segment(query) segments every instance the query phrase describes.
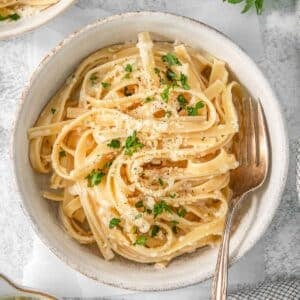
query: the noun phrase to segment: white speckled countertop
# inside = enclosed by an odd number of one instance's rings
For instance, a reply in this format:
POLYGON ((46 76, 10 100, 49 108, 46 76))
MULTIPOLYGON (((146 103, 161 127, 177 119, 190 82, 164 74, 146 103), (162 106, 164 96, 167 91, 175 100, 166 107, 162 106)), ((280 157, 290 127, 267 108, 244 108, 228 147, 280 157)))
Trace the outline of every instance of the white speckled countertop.
MULTIPOLYGON (((297 145, 300 135, 300 10, 300 3, 296 0, 266 0, 267 4, 264 14, 259 17, 259 25, 263 41, 264 52, 261 58, 252 57, 262 69, 272 84, 277 94, 286 118, 290 143, 290 167, 285 192, 280 206, 269 229, 255 247, 233 266, 231 273, 241 281, 235 281, 236 285, 252 283, 254 277, 266 278, 291 277, 300 276, 300 226, 299 201, 297 197, 295 182, 295 173, 297 145)), ((27 58, 28 43, 31 39, 33 32, 15 39, 7 41, 0 41, 0 192, 0 271, 16 281, 21 281, 24 267, 32 253, 33 233, 18 204, 19 197, 12 181, 12 168, 9 158, 10 141, 12 122, 14 118, 22 89, 30 77, 27 58)), ((196 9, 198 0, 186 0, 184 4, 179 0, 80 0, 71 10, 97 7, 101 7, 107 12, 114 14, 125 11, 148 10, 166 11, 178 14, 195 17, 195 11, 192 16, 190 6, 196 9)), ((180 291, 181 299, 195 299, 188 292, 180 291)), ((56 24, 54 20, 46 25, 50 28, 56 24)))

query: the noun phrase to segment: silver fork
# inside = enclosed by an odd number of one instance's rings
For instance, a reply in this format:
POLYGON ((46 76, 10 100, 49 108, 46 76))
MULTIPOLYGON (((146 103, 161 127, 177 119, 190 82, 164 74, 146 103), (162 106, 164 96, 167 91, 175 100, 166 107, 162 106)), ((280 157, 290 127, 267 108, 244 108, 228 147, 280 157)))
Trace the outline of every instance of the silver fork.
POLYGON ((236 207, 245 197, 249 192, 253 191, 262 185, 265 180, 268 171, 269 157, 269 153, 267 136, 265 122, 261 106, 258 101, 256 105, 252 99, 247 100, 245 99, 238 105, 238 109, 240 117, 240 131, 234 148, 240 164, 238 168, 231 171, 230 178, 230 186, 233 192, 232 198, 228 204, 228 211, 226 216, 222 239, 220 245, 212 289, 212 300, 225 300, 227 293, 228 269, 230 232, 234 213, 236 207))

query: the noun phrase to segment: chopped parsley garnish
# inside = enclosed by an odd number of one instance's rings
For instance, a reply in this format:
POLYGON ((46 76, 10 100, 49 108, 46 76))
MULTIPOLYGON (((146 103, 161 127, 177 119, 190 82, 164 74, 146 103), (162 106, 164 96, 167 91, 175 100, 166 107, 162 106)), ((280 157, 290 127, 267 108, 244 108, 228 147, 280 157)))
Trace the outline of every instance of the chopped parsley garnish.
POLYGON ((55 108, 51 108, 51 113, 54 114, 55 114, 56 110, 55 108))
POLYGON ((173 113, 169 110, 167 110, 166 113, 166 117, 169 118, 172 114, 173 113))
POLYGON ((176 73, 174 72, 170 69, 168 69, 166 73, 167 78, 171 81, 177 80, 176 79, 176 73))
POLYGON ((158 233, 160 229, 161 228, 157 225, 153 225, 150 235, 152 236, 150 237, 155 237, 158 233))
POLYGON ((178 94, 177 100, 181 109, 185 109, 186 105, 187 105, 187 101, 181 93, 179 96, 178 94))
POLYGON ((109 228, 111 229, 118 226, 121 221, 120 219, 116 218, 112 218, 109 223, 109 228))
POLYGON ((123 78, 125 79, 129 79, 130 77, 130 73, 132 72, 133 68, 131 64, 127 64, 124 69, 127 73, 125 74, 123 78))
POLYGON ((135 207, 138 208, 144 207, 143 201, 141 200, 135 203, 135 207))
POLYGON ((162 201, 159 202, 155 204, 153 209, 154 215, 154 217, 157 217, 158 215, 164 213, 162 212, 167 212, 172 213, 172 210, 171 209, 166 202, 162 200, 162 201))
POLYGON ((121 144, 120 140, 116 139, 112 139, 107 145, 109 147, 116 149, 120 148, 121 144))
POLYGON ((197 116, 198 114, 198 109, 200 109, 204 107, 204 102, 202 101, 200 101, 196 103, 195 106, 189 106, 186 108, 189 116, 197 116))
POLYGON ((161 94, 161 97, 164 102, 168 102, 169 96, 169 94, 170 86, 166 86, 166 87, 161 94))
POLYGON ((160 70, 156 67, 155 66, 154 71, 158 76, 160 74, 160 70))
POLYGON ((139 139, 136 135, 136 129, 131 136, 127 137, 126 141, 125 142, 125 154, 130 156, 134 153, 136 152, 144 146, 145 145, 141 143, 139 139))
POLYGON ((170 192, 169 195, 169 197, 174 199, 175 198, 177 197, 177 193, 173 192, 175 193, 170 192))
POLYGON ((131 64, 127 64, 124 69, 126 69, 124 70, 128 73, 131 73, 133 69, 131 64))
POLYGON ((136 219, 138 219, 142 217, 142 214, 140 213, 136 215, 135 218, 136 219))
POLYGON ((182 65, 181 63, 176 56, 171 53, 167 53, 167 54, 162 56, 162 61, 167 63, 169 67, 173 66, 174 65, 182 65))
POLYGON ((113 160, 110 161, 106 162, 103 167, 104 168, 110 168, 111 164, 112 166, 113 160))
POLYGON ((15 21, 19 19, 20 19, 20 15, 16 13, 12 14, 5 16, 1 16, 0 14, 0 21, 8 20, 12 20, 15 21))
POLYGON ((134 244, 135 245, 139 245, 143 246, 145 245, 147 241, 147 237, 142 235, 140 236, 138 236, 134 244))
POLYGON ((190 88, 190 87, 187 82, 187 76, 182 73, 180 75, 179 81, 180 80, 182 88, 186 90, 189 90, 190 88))
POLYGON ((148 103, 149 102, 154 101, 154 97, 149 97, 149 96, 145 98, 144 103, 148 103))
POLYGON ((59 153, 59 157, 61 158, 66 156, 66 151, 65 150, 61 150, 59 153))
POLYGON ((161 177, 160 179, 159 177, 158 181, 161 187, 162 186, 164 185, 164 182, 161 177))
POLYGON ((98 77, 96 73, 95 73, 91 74, 91 75, 89 79, 90 80, 92 85, 95 85, 97 83, 98 79, 98 77))
POLYGON ((102 82, 101 83, 102 87, 105 88, 106 88, 110 87, 110 83, 102 82))
POLYGON ((178 233, 177 226, 176 226, 179 222, 175 220, 171 221, 170 222, 170 223, 173 233, 177 234, 178 233))
POLYGON ((99 184, 100 183, 102 179, 106 174, 99 170, 97 171, 98 170, 93 170, 86 178, 88 181, 88 187, 94 187, 94 186, 99 184))
POLYGON ((185 217, 185 216, 187 212, 185 208, 184 207, 180 208, 177 212, 177 215, 180 217, 185 217))

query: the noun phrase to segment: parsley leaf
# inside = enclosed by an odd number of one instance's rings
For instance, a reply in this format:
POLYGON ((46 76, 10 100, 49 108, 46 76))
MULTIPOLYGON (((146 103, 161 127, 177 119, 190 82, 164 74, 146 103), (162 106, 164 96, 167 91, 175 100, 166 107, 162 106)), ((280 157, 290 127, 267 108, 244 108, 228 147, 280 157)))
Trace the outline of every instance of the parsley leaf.
POLYGON ((51 113, 54 114, 55 114, 56 110, 55 108, 51 108, 51 113))
POLYGON ((158 76, 160 74, 160 70, 156 67, 155 66, 154 71, 158 76))
POLYGON ((177 80, 176 79, 176 73, 174 72, 170 69, 168 69, 166 73, 167 78, 171 81, 177 80))
POLYGON ((126 141, 125 142, 125 154, 130 156, 135 152, 136 152, 145 145, 141 143, 139 139, 136 135, 136 129, 131 136, 127 137, 126 141))
POLYGON ((164 185, 164 182, 161 177, 160 179, 159 177, 158 181, 161 187, 162 186, 164 185))
POLYGON ((116 139, 112 139, 110 142, 110 143, 107 144, 107 146, 115 149, 120 148, 121 145, 120 140, 116 139))
POLYGON ((170 191, 169 196, 169 197, 173 198, 173 199, 177 197, 178 196, 177 193, 173 192, 175 193, 171 193, 170 191))
POLYGON ((132 65, 131 64, 127 64, 124 69, 127 73, 131 73, 133 69, 132 65))
POLYGON ((198 109, 200 109, 204 107, 204 102, 202 101, 200 101, 196 103, 194 107, 193 106, 189 106, 187 107, 187 111, 189 116, 197 116, 198 114, 198 109))
POLYGON ((157 225, 153 225, 151 232, 151 237, 155 237, 159 231, 160 229, 161 228, 157 225))
POLYGON ((166 86, 166 87, 161 94, 161 97, 164 102, 168 102, 169 96, 169 94, 170 86, 166 86))
POLYGON ((181 109, 184 109, 186 107, 187 101, 181 93, 179 96, 178 94, 177 100, 181 109))
POLYGON ((145 245, 147 241, 147 237, 142 235, 140 237, 139 235, 134 244, 135 245, 139 245, 143 246, 145 245))
POLYGON ((116 218, 112 218, 109 223, 109 228, 111 229, 118 226, 121 221, 120 219, 116 218))
POLYGON ((97 83, 98 79, 98 77, 96 73, 95 73, 91 74, 91 75, 89 79, 92 85, 95 85, 97 83))
POLYGON ((21 18, 19 14, 15 13, 13 14, 12 14, 5 16, 1 16, 0 14, 0 21, 9 20, 7 19, 15 21, 21 18))
POLYGON ((242 13, 246 13, 247 12, 255 5, 256 11, 259 16, 261 14, 263 10, 264 0, 223 0, 223 2, 227 1, 228 3, 233 4, 237 4, 245 1, 245 3, 244 7, 242 11, 242 13))
POLYGON ((172 213, 172 210, 171 209, 165 201, 161 201, 155 204, 153 209, 154 215, 154 217, 157 217, 158 215, 164 213, 162 212, 167 212, 172 213))
POLYGON ((264 0, 256 0, 255 3, 256 11, 258 15, 262 14, 263 8, 264 0))
POLYGON ((109 161, 105 163, 103 167, 104 168, 110 168, 110 166, 111 166, 113 161, 109 161))
POLYGON ((180 75, 179 81, 180 80, 182 88, 186 90, 189 90, 190 88, 190 87, 187 82, 187 78, 188 80, 187 76, 182 73, 180 75))
POLYGON ((169 118, 171 117, 172 113, 170 110, 167 110, 166 113, 166 117, 169 118))
POLYGON ((250 9, 253 5, 255 0, 246 0, 246 3, 243 10, 242 9, 242 13, 245 13, 250 10, 250 9))
POLYGON ((88 187, 94 187, 94 186, 99 184, 100 183, 102 179, 106 174, 99 170, 97 171, 98 170, 93 170, 86 178, 88 181, 88 187))
POLYGON ((105 88, 106 88, 110 87, 110 83, 102 82, 101 83, 102 87, 105 88))
POLYGON ((171 53, 167 53, 167 54, 162 56, 162 61, 167 63, 169 67, 173 66, 174 65, 182 65, 181 63, 176 56, 171 53))
POLYGON ((180 217, 185 217, 185 216, 187 212, 185 208, 184 207, 180 208, 177 212, 177 215, 180 217))
POLYGON ((148 103, 149 102, 154 101, 154 97, 149 97, 149 96, 145 98, 144 103, 148 103))

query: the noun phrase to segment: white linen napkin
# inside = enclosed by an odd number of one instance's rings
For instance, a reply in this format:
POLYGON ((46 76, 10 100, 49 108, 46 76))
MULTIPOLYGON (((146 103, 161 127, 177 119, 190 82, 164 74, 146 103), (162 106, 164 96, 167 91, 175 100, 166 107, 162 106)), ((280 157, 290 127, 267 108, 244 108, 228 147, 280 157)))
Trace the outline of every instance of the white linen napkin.
MULTIPOLYGON (((123 295, 121 299, 139 299, 138 295, 131 291, 114 288, 91 280, 71 269, 57 258, 35 237, 34 239, 32 257, 24 268, 23 279, 23 285, 42 290, 60 297, 106 297, 116 295, 123 295)), ((228 35, 235 42, 247 51, 255 61, 259 61, 263 56, 263 49, 261 35, 259 29, 258 17, 254 14, 240 15, 240 7, 228 5, 219 0, 190 0, 188 5, 186 1, 176 0, 166 2, 165 10, 197 19, 214 27, 228 35)), ((113 12, 99 8, 83 8, 85 1, 81 1, 80 6, 73 6, 64 14, 27 36, 28 70, 33 71, 44 56, 64 38, 70 33, 93 21, 112 14, 113 12)), ((237 267, 232 267, 230 275, 230 282, 234 285, 246 283, 255 283, 264 279, 264 270, 263 247, 257 247, 246 258, 254 263, 249 266, 248 261, 242 260, 237 267), (243 274, 241 270, 250 270, 243 274)), ((143 300, 150 299, 154 294, 156 299, 194 299, 195 292, 202 299, 208 297, 209 291, 209 282, 205 282, 199 285, 179 290, 160 293, 143 293, 143 300)), ((126 1, 123 0, 121 6, 120 10, 127 10, 126 1)), ((141 6, 135 8, 141 10, 141 6)), ((145 10, 150 8, 145 6, 145 10)))

